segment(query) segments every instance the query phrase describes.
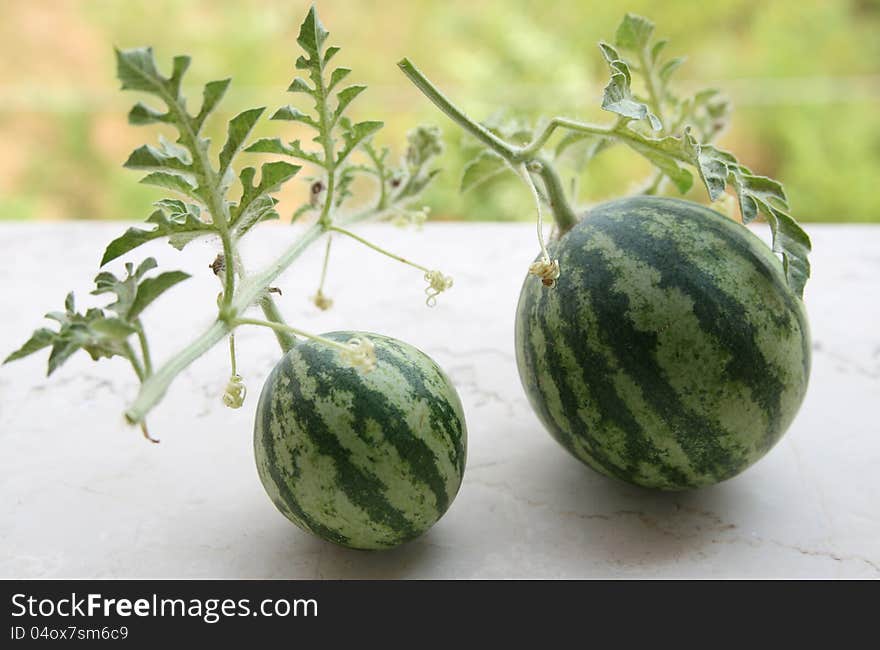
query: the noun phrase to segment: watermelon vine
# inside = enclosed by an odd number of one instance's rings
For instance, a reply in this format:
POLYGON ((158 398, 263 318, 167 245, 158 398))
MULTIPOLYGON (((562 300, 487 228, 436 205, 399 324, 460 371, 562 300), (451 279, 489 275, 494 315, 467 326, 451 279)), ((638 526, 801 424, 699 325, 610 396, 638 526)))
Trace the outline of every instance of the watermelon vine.
POLYGON ((161 109, 139 100, 128 114, 133 125, 171 125, 179 135, 174 143, 160 136, 157 144, 138 147, 123 166, 146 173, 141 182, 170 190, 174 196, 157 201, 144 227, 132 227, 108 244, 99 265, 103 267, 152 240, 164 239, 179 251, 197 238, 214 237, 220 241, 221 252, 210 266, 221 282, 217 315, 212 325, 155 370, 141 316, 144 309, 169 289, 191 276, 179 270, 150 275, 157 265, 153 258, 127 265, 124 278, 103 270, 96 276, 94 295, 113 294, 114 302, 78 312, 72 293, 67 296, 63 312, 50 312, 46 317, 59 323, 59 329, 40 328, 4 361, 10 362, 50 347, 48 374, 54 373, 73 353, 84 349, 94 360, 120 356, 130 363, 140 383, 139 393, 124 413, 129 422, 141 424, 144 436, 151 439, 144 420, 177 375, 222 339, 229 340, 231 373, 222 401, 231 408, 241 407, 247 391, 236 369, 234 330, 241 326, 260 326, 273 331, 283 352, 290 350, 301 336, 337 351, 344 362, 368 372, 376 365, 375 350, 367 337, 341 341, 309 333, 286 323, 272 293, 281 293, 272 283, 313 243, 325 238, 325 259, 318 291, 312 300, 322 309, 333 303, 324 293, 332 235, 345 236, 421 271, 427 284, 425 301, 432 306, 438 294, 452 286, 452 280, 439 271, 411 262, 352 232, 349 228, 369 219, 421 224, 428 211, 415 202, 438 172, 433 165, 442 148, 438 128, 422 126, 409 133, 405 157, 398 167, 391 163, 389 149, 374 144, 382 121, 353 121, 349 115, 350 105, 367 87, 342 84, 352 70, 330 64, 341 48, 327 44, 328 34, 312 6, 301 26, 297 42, 303 53, 296 61, 296 69, 305 74, 294 79, 287 90, 312 101, 309 111, 286 105, 272 113, 270 120, 295 122, 314 130, 317 149, 275 138, 248 139, 265 112, 264 106, 245 110, 229 120, 225 142, 215 158, 203 129, 232 83, 228 78, 206 83, 199 111, 190 112, 181 87, 191 61, 187 55, 174 57, 169 77, 160 72, 150 47, 116 51, 117 74, 123 90, 142 92, 161 103, 161 109), (256 273, 247 272, 238 244, 257 224, 279 218, 276 195, 283 185, 298 175, 304 167, 311 170, 309 200, 293 213, 292 222, 311 212, 315 219, 274 261, 256 273), (352 180, 361 173, 375 180, 376 196, 350 209, 352 180), (243 154, 273 154, 277 158, 256 167, 238 164, 243 154), (257 304, 263 312, 263 319, 246 316, 247 309, 257 304))
MULTIPOLYGON (((675 71, 684 63, 683 57, 663 58, 667 40, 654 40, 654 24, 645 18, 627 13, 617 30, 614 45, 602 41, 598 46, 611 74, 603 93, 602 108, 617 117, 609 124, 593 124, 563 117, 548 119, 540 128, 526 132, 528 143, 515 145, 502 128, 485 126, 473 120, 452 102, 406 57, 398 63, 401 70, 429 100, 485 147, 464 169, 463 190, 507 169, 515 171, 536 194, 533 178, 540 180, 542 200, 549 205, 560 233, 570 230, 579 220, 564 190, 556 166, 565 153, 577 148, 581 164, 614 144, 624 144, 653 164, 657 171, 642 193, 657 194, 668 180, 683 194, 690 189, 695 178, 689 168, 695 169, 713 202, 721 200, 729 189, 736 195, 742 223, 749 223, 762 214, 772 229, 772 250, 780 256, 788 286, 800 297, 810 274, 810 239, 791 215, 788 200, 780 182, 754 173, 732 154, 711 144, 712 139, 723 129, 729 106, 715 89, 705 89, 685 98, 675 94, 669 83, 675 71), (545 149, 558 130, 564 133, 550 154, 545 149), (642 78, 642 90, 637 92, 632 81, 636 73, 642 78)), ((539 204, 539 233, 542 256, 529 270, 549 285, 559 275, 558 260, 551 260, 542 236, 539 204)))

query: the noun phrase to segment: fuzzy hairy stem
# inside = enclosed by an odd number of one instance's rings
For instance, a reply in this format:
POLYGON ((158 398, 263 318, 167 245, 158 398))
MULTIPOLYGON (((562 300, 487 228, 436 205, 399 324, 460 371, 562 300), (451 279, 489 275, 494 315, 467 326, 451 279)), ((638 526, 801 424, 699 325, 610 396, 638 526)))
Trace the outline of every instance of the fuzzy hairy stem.
MULTIPOLYGON (((524 147, 517 147, 506 142, 469 117, 456 106, 413 65, 406 57, 397 64, 403 72, 426 97, 457 124, 505 160, 512 168, 517 169, 521 164, 538 163, 542 170, 540 174, 550 199, 551 210, 558 227, 563 232, 571 228, 577 221, 574 211, 565 194, 558 176, 550 163, 538 157, 538 153, 557 127, 568 126, 569 121, 562 118, 555 118, 533 142, 524 147)), ((588 126, 596 132, 604 134, 608 129, 591 125, 580 125, 582 129, 588 126)))

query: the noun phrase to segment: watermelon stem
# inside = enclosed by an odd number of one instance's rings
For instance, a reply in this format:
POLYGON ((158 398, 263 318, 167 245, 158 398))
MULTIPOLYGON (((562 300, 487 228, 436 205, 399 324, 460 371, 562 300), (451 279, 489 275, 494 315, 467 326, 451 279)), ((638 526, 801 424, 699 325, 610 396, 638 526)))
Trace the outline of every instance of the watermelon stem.
MULTIPOLYGON (((558 126, 565 126, 568 121, 561 118, 554 118, 541 134, 525 147, 519 147, 505 141, 471 118, 454 104, 415 67, 408 59, 404 58, 397 64, 401 70, 428 99, 457 124, 480 141, 492 151, 505 160, 526 183, 530 190, 536 191, 533 184, 519 170, 521 165, 534 166, 545 187, 549 205, 560 232, 564 233, 576 224, 578 220, 575 212, 567 198, 558 175, 552 165, 539 157, 540 150, 558 126)), ((581 130, 586 126, 599 133, 607 134, 611 131, 605 127, 580 124, 581 130)), ((547 256, 542 234, 539 238, 541 245, 542 255, 547 256)), ((542 218, 539 211, 539 223, 542 218)))

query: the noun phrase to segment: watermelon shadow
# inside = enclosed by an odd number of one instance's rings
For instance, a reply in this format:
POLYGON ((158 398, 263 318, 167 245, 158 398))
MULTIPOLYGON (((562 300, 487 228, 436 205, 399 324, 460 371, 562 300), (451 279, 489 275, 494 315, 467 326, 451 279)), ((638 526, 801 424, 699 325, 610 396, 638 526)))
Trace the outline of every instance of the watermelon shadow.
POLYGON ((532 494, 531 499, 548 505, 540 510, 544 526, 559 539, 569 541, 559 551, 565 553, 567 547, 580 548, 588 554, 591 561, 599 560, 626 567, 670 564, 683 559, 690 561, 715 554, 711 547, 745 539, 736 522, 750 519, 749 514, 759 507, 748 481, 733 480, 699 490, 683 492, 662 492, 638 487, 600 475, 571 458, 562 458, 557 454, 542 454, 537 467, 535 457, 530 459, 531 471, 539 473, 532 480, 542 485, 538 496, 532 494))
POLYGON ((427 578, 426 570, 438 562, 437 552, 444 553, 444 549, 431 542, 432 530, 412 541, 395 548, 379 551, 368 551, 345 548, 320 539, 291 525, 286 526, 282 523, 273 539, 265 540, 265 552, 271 554, 273 569, 272 577, 285 579, 383 579, 427 578))

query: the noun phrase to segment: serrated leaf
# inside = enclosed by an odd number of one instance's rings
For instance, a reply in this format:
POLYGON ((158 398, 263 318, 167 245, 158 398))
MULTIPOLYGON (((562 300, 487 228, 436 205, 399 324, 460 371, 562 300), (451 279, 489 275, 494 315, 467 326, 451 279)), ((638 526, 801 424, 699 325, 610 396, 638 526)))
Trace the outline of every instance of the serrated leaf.
POLYGON ((243 146, 245 141, 265 109, 264 107, 245 110, 236 116, 229 122, 227 140, 219 156, 220 167, 218 176, 222 177, 226 172, 234 156, 240 151, 243 146))
POLYGON ((329 83, 327 89, 328 93, 330 91, 351 73, 351 69, 343 67, 339 67, 334 70, 331 75, 329 83))
POLYGON ((175 248, 181 249, 187 243, 198 236, 216 233, 214 225, 200 220, 191 213, 180 214, 170 218, 160 209, 153 212, 146 222, 157 226, 151 230, 146 230, 134 227, 130 228, 121 236, 111 242, 107 247, 101 261, 102 266, 147 242, 163 237, 169 237, 175 248))
POLYGON ((612 75, 611 79, 604 90, 602 105, 603 109, 634 120, 647 120, 652 128, 656 131, 662 128, 658 118, 652 113, 646 104, 635 99, 631 93, 628 69, 624 67, 612 75))
POLYGON ((304 79, 297 77, 292 82, 286 91, 293 93, 299 93, 314 94, 314 90, 304 79))
POLYGON ((349 104, 362 92, 367 89, 365 85, 353 85, 345 88, 337 93, 337 106, 334 113, 335 118, 339 118, 343 113, 349 104))
POLYGON ((658 60, 661 53, 665 48, 668 44, 668 40, 664 39, 660 39, 652 46, 651 51, 650 58, 652 63, 656 63, 658 60))
POLYGON ((316 60, 320 61, 320 52, 327 37, 328 33, 317 16, 314 4, 310 9, 300 28, 297 43, 312 57, 316 60))
POLYGON ((598 44, 600 51, 605 59, 607 63, 611 64, 613 62, 622 59, 616 49, 609 44, 601 40, 598 44))
POLYGON ((7 363, 13 361, 23 358, 52 345, 56 335, 55 332, 46 328, 40 328, 35 331, 30 338, 19 348, 7 356, 3 363, 7 363))
POLYGON ((384 126, 384 123, 380 121, 366 121, 354 124, 349 128, 343 131, 343 136, 344 146, 342 150, 338 155, 336 161, 337 166, 341 165, 345 160, 361 143, 374 134, 384 126))
POLYGON ((91 329, 104 336, 110 338, 123 340, 132 334, 137 333, 137 328, 119 318, 109 317, 94 320, 90 324, 91 329))
POLYGON ((203 100, 201 108, 198 114, 194 119, 198 132, 200 131, 206 119, 213 111, 225 95, 231 82, 230 78, 208 82, 205 86, 203 92, 203 100))
POLYGON ((314 128, 318 128, 318 123, 308 115, 291 106, 285 106, 278 109, 270 118, 272 120, 278 120, 293 121, 303 123, 314 128))
POLYGON ((169 113, 163 113, 152 108, 141 102, 137 102, 128 114, 128 120, 130 124, 137 125, 147 125, 157 123, 165 123, 170 121, 171 117, 169 113))
MULTIPOLYGON (((678 163, 676 159, 652 146, 646 146, 637 141, 627 140, 626 144, 637 151, 670 179, 676 187, 680 194, 684 194, 690 190, 693 185, 693 174, 678 163)), ((677 139, 672 137, 664 139, 669 142, 671 147, 680 148, 677 139)))
POLYGON ((231 212, 231 223, 236 236, 241 237, 255 224, 268 219, 277 218, 277 214, 274 209, 276 202, 270 195, 278 190, 282 184, 289 180, 299 172, 302 167, 282 161, 275 161, 261 165, 261 181, 257 186, 253 182, 256 171, 253 167, 244 168, 240 175, 243 190, 241 199, 231 212))
POLYGON ((140 180, 140 183, 157 186, 174 191, 193 198, 199 198, 195 191, 197 189, 186 178, 178 174, 166 172, 153 172, 140 180))
POLYGON ((658 72, 658 75, 660 79, 664 84, 668 82, 672 74, 686 61, 686 57, 676 57, 665 62, 660 68, 658 72))
POLYGON ((75 342, 64 340, 57 340, 53 343, 48 362, 47 376, 51 376, 58 368, 78 350, 82 346, 75 342))
POLYGON ((138 318, 145 308, 170 288, 191 277, 189 274, 181 271, 172 271, 162 273, 155 277, 144 279, 137 287, 136 295, 127 313, 127 319, 132 321, 138 318))
POLYGON ((510 169, 504 159, 493 151, 487 149, 482 151, 473 159, 465 165, 460 185, 460 191, 465 192, 499 174, 510 169))
POLYGON ((654 23, 646 18, 633 14, 627 13, 617 30, 615 38, 615 43, 619 48, 635 51, 641 51, 646 47, 653 33, 654 27, 654 23))
POLYGON ((245 151, 255 153, 267 153, 280 154, 289 156, 312 163, 319 166, 324 166, 324 162, 320 154, 309 152, 303 150, 298 140, 288 144, 283 143, 279 138, 262 138, 257 140, 245 149, 245 151))
POLYGON ((420 167, 424 165, 431 159, 439 155, 443 152, 442 136, 440 129, 435 126, 428 126, 422 125, 410 131, 407 135, 407 140, 408 144, 405 157, 407 165, 412 168, 420 167))
POLYGON ((122 90, 140 90, 155 94, 162 89, 162 78, 156 67, 152 48, 145 47, 125 50, 115 49, 117 64, 117 76, 121 82, 122 90))
POLYGON ((323 61, 323 64, 326 66, 329 62, 340 50, 340 48, 336 46, 331 46, 326 49, 323 61))

